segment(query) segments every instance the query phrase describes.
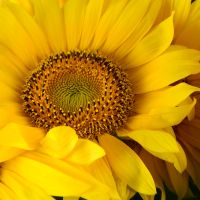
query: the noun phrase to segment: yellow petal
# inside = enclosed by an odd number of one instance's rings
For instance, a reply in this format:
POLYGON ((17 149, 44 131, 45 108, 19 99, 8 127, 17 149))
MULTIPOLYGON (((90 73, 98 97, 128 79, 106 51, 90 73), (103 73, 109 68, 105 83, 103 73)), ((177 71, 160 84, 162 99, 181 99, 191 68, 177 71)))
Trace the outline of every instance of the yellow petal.
POLYGON ((0 105, 2 106, 3 103, 11 101, 15 98, 13 97, 16 97, 17 93, 13 88, 5 83, 4 84, 1 80, 0 83, 0 88, 1 94, 0 105))
POLYGON ((152 151, 149 151, 150 153, 159 158, 168 162, 173 163, 174 166, 179 173, 181 173, 186 169, 187 165, 187 159, 184 151, 179 143, 177 141, 177 145, 179 149, 179 152, 173 153, 162 153, 156 152, 156 153, 152 151))
POLYGON ((54 52, 59 52, 57 51, 65 50, 66 46, 66 40, 64 32, 64 20, 62 14, 62 9, 61 9, 57 0, 49 0, 47 1, 35 0, 33 1, 32 1, 34 9, 35 14, 35 18, 37 22, 41 27, 46 35, 49 44, 54 52))
MULTIPOLYGON (((101 196, 102 199, 120 199, 119 195, 117 191, 115 180, 108 162, 105 157, 101 159, 95 161, 95 162, 88 166, 88 168, 89 172, 95 176, 95 178, 96 178, 109 187, 109 190, 107 194, 104 194, 104 197, 101 196)), ((94 200, 94 197, 93 198, 94 200)))
POLYGON ((1 115, 0 122, 0 128, 4 127, 5 126, 9 123, 12 122, 23 125, 29 125, 29 123, 27 117, 21 115, 21 111, 20 106, 22 106, 17 103, 9 102, 9 104, 7 100, 6 104, 0 105, 0 111, 1 115))
POLYGON ((13 123, 8 123, 4 128, 0 129, 0 145, 3 146, 10 147, 14 147, 22 149, 32 150, 33 149, 37 146, 44 135, 44 133, 41 129, 28 126, 21 125, 13 123))
POLYGON ((43 190, 32 183, 27 181, 28 180, 24 179, 11 171, 4 169, 1 172, 1 181, 11 189, 15 193, 15 197, 16 199, 25 200, 29 199, 32 200, 52 200, 55 198, 53 198, 47 193, 43 190))
POLYGON ((7 187, 6 185, 2 184, 2 182, 0 182, 0 196, 2 199, 3 200, 17 200, 15 197, 15 196, 12 190, 7 187))
POLYGON ((134 190, 144 194, 155 194, 155 191, 156 192, 154 183, 150 173, 141 160, 137 154, 130 148, 122 142, 114 137, 106 134, 99 138, 100 143, 103 148, 105 149, 106 153, 107 156, 112 168, 116 174, 119 178, 130 186, 134 190))
POLYGON ((0 9, 0 26, 5 27, 1 29, 0 36, 0 43, 1 43, 6 46, 5 47, 9 49, 20 58, 23 62, 25 64, 28 66, 32 66, 32 65, 37 63, 37 58, 38 54, 37 49, 35 45, 23 27, 18 21, 10 10, 5 6, 1 6, 0 9))
MULTIPOLYGON (((116 59, 120 59, 120 60, 130 53, 135 47, 142 39, 148 32, 152 27, 159 11, 162 2, 159 0, 155 0, 153 1, 152 1, 147 12, 144 16, 140 23, 137 24, 137 26, 129 38, 116 50, 115 55, 116 59)), ((128 60, 124 59, 121 61, 124 66, 125 68, 128 60)), ((113 15, 111 14, 110 14, 111 16, 113 15)))
POLYGON ((151 111, 150 113, 146 114, 139 114, 135 116, 129 118, 127 123, 126 124, 127 127, 132 130, 137 129, 160 129, 165 128, 179 124, 184 118, 188 116, 193 109, 196 103, 196 100, 193 100, 193 101, 187 104, 178 106, 176 107, 168 107, 158 108, 151 111))
POLYGON ((0 59, 1 65, 0 78, 2 83, 6 84, 14 89, 18 89, 20 84, 21 84, 20 80, 23 80, 25 75, 26 75, 28 70, 25 65, 19 58, 19 57, 15 55, 12 51, 8 49, 8 47, 2 45, 4 44, 0 44, 0 59))
POLYGON ((102 46, 105 41, 110 30, 110 28, 117 19, 121 13, 127 3, 128 0, 122 0, 118 1, 112 0, 114 1, 110 1, 108 8, 103 15, 100 20, 95 33, 93 43, 92 41, 91 48, 94 49, 98 49, 102 46))
POLYGON ((181 174, 170 164, 168 163, 166 164, 170 179, 177 195, 178 195, 179 199, 183 199, 185 196, 187 192, 189 186, 188 185, 188 178, 186 174, 186 173, 181 174))
POLYGON ((129 74, 130 78, 134 84, 134 93, 143 93, 159 89, 169 85, 175 82, 192 74, 200 73, 200 65, 199 61, 200 59, 200 55, 199 51, 183 48, 178 48, 171 46, 166 52, 151 62, 145 65, 140 67, 136 70, 132 70, 129 74))
POLYGON ((183 29, 179 34, 176 40, 175 39, 175 43, 187 46, 188 47, 200 50, 200 43, 199 39, 200 29, 200 22, 199 24, 200 19, 199 8, 200 10, 200 5, 199 1, 195 1, 193 4, 192 2, 190 14, 188 18, 188 20, 183 29))
POLYGON ((46 56, 50 53, 49 47, 44 34, 40 28, 33 19, 26 11, 22 9, 18 6, 14 4, 8 4, 9 9, 13 12, 17 19, 27 32, 37 49, 37 52, 40 57, 40 59, 45 57, 46 56))
POLYGON ((104 150, 97 144, 91 141, 84 139, 79 139, 75 147, 71 153, 67 156, 65 160, 78 164, 83 165, 88 165, 95 161, 96 160, 104 156, 105 154, 104 150))
POLYGON ((41 143, 41 147, 40 147, 39 151, 47 154, 53 157, 58 158, 63 158, 67 156, 74 148, 76 144, 78 141, 78 137, 75 131, 75 130, 70 127, 64 126, 60 126, 58 127, 57 127, 50 129, 45 137, 41 143))
POLYGON ((87 198, 87 194, 91 192, 98 194, 102 193, 107 192, 108 188, 93 178, 90 174, 83 170, 78 167, 70 165, 63 161, 37 153, 29 153, 23 156, 19 156, 11 161, 5 163, 4 167, 9 170, 13 171, 29 181, 34 183, 45 190, 49 194, 56 196, 83 196, 87 198))
POLYGON ((189 0, 181 0, 183 1, 177 0, 166 0, 161 2, 163 2, 162 10, 161 8, 160 11, 160 20, 164 19, 167 16, 173 11, 175 11, 174 19, 175 37, 182 31, 182 29, 186 22, 189 14, 191 5, 191 1, 189 0))
POLYGON ((81 33, 83 26, 84 19, 87 3, 89 1, 85 0, 70 0, 68 1, 67 1, 64 7, 64 15, 66 32, 67 46, 68 50, 72 50, 77 48, 81 37, 81 33))
POLYGON ((5 162, 3 161, 9 160, 24 152, 25 152, 25 150, 13 147, 1 146, 0 147, 0 162, 5 162))
POLYGON ((200 43, 198 37, 199 39, 200 29, 199 21, 196 23, 190 24, 190 25, 186 27, 179 37, 177 38, 176 43, 182 45, 187 46, 187 47, 196 49, 200 50, 200 43), (191 38, 189 40, 188 36, 189 37, 191 38), (192 37, 189 36, 191 36, 192 34, 192 37))
POLYGON ((105 43, 102 48, 103 51, 107 53, 111 53, 119 47, 132 33, 136 27, 138 23, 140 23, 147 10, 148 6, 151 3, 147 0, 142 0, 144 1, 129 1, 129 2, 126 7, 125 7, 116 21, 111 27, 111 28, 108 34, 107 35, 107 39, 105 43))
POLYGON ((131 138, 140 144, 145 149, 148 151, 164 153, 169 152, 178 152, 179 150, 177 143, 174 137, 169 133, 163 131, 151 130, 138 130, 134 131, 121 132, 120 135, 121 136, 127 136, 131 138))
POLYGON ((176 0, 170 0, 172 5, 172 10, 175 11, 174 22, 175 29, 175 33, 176 35, 179 34, 180 30, 181 32, 184 25, 185 24, 189 14, 191 5, 191 1, 189 0, 180 0, 182 1, 176 0))
POLYGON ((135 110, 137 113, 146 113, 155 108, 169 106, 176 106, 186 99, 188 96, 197 91, 200 91, 200 89, 197 87, 192 86, 185 83, 180 83, 179 85, 167 87, 161 90, 151 92, 144 94, 139 95, 136 97, 135 106, 136 107, 135 110))
POLYGON ((128 200, 132 199, 132 198, 136 193, 136 191, 132 190, 129 186, 118 178, 114 178, 116 179, 116 181, 118 192, 121 198, 121 200, 128 200))
POLYGON ((136 66, 144 64, 154 59, 170 46, 171 40, 172 42, 174 32, 173 25, 173 13, 171 16, 162 22, 149 33, 148 32, 147 36, 142 39, 135 48, 127 57, 127 62, 131 65, 136 66))
POLYGON ((84 19, 82 33, 80 43, 80 48, 83 49, 87 49, 89 45, 90 44, 95 32, 101 16, 104 2, 104 0, 97 0, 99 1, 93 0, 89 0, 86 10, 85 17, 84 19))

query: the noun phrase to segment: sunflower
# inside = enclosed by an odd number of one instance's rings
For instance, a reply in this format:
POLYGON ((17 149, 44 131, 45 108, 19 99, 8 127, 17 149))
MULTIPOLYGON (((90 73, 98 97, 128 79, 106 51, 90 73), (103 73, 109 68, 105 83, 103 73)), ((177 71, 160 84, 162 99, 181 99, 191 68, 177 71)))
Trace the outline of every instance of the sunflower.
MULTIPOLYGON (((39 142, 39 149, 34 150, 17 157, 5 165, 9 170, 38 185, 50 195, 59 196, 82 196, 84 187, 76 185, 76 191, 72 180, 73 189, 67 190, 58 171, 67 176, 76 176, 77 180, 86 180, 94 178, 100 172, 95 172, 86 179, 86 170, 80 163, 84 162, 81 152, 85 147, 77 146, 79 154, 69 162, 77 161, 74 170, 65 163, 70 157, 64 144, 69 140, 76 141, 66 129, 70 127, 74 129, 79 138, 85 141, 92 140, 93 144, 97 143, 104 149, 106 156, 87 163, 89 168, 94 164, 94 170, 102 167, 104 162, 109 169, 105 176, 115 177, 117 183, 121 183, 125 189, 147 195, 155 195, 156 189, 152 176, 138 155, 142 147, 151 154, 173 164, 178 171, 182 172, 186 167, 186 158, 184 152, 171 131, 170 127, 180 124, 186 117, 191 118, 197 100, 190 97, 192 93, 200 91, 199 88, 183 82, 184 78, 200 72, 200 56, 199 51, 172 44, 174 37, 174 26, 173 19, 176 14, 172 11, 164 17, 159 14, 164 1, 156 0, 152 1, 146 0, 142 1, 116 0, 71 0, 63 1, 51 0, 7 1, 1 2, 0 11, 0 24, 2 28, 0 32, 0 86, 1 90, 0 99, 0 127, 7 140, 1 139, 5 144, 9 143, 8 135, 16 131, 12 128, 14 122, 16 130, 27 132, 35 137, 35 130, 47 133, 39 142), (32 172, 40 174, 37 178, 32 172), (53 142, 47 139, 53 137, 53 142)), ((106 190, 102 185, 102 199, 109 199, 103 195, 106 190)), ((91 142, 86 144, 89 149, 91 142)), ((98 151, 93 152, 98 157, 98 151)), ((32 142, 31 136, 27 141, 32 142)))
MULTIPOLYGON (((164 162, 153 156, 143 149, 141 151, 139 155, 147 166, 153 176, 157 186, 161 189, 163 194, 163 198, 165 198, 164 184, 172 191, 176 193, 179 198, 181 199, 188 196, 198 195, 193 188, 193 194, 191 194, 191 182, 190 177, 192 179, 198 189, 200 189, 200 175, 199 173, 200 163, 199 157, 200 153, 200 111, 199 113, 200 105, 200 100, 199 93, 195 93, 191 96, 197 100, 194 111, 194 116, 190 119, 186 119, 179 124, 175 126, 170 130, 176 138, 183 149, 187 158, 187 167, 185 171, 181 173, 176 170, 171 164, 164 162)), ((200 44, 197 38, 200 33, 200 16, 199 12, 200 6, 200 1, 198 0, 192 3, 192 5, 190 1, 173 1, 170 0, 163 2, 163 7, 168 8, 166 12, 170 13, 170 11, 175 10, 175 17, 174 21, 175 27, 175 34, 174 38, 173 43, 198 50, 200 50, 200 44)), ((196 74, 188 77, 184 79, 184 82, 197 87, 200 87, 200 74, 196 74)), ((163 15, 163 10, 161 10, 161 15, 163 15)))

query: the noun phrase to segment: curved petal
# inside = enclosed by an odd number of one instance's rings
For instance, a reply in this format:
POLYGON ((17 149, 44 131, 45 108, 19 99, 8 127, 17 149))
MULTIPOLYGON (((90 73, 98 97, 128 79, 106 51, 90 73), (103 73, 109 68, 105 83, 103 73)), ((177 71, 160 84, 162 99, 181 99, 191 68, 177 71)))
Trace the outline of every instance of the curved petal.
POLYGON ((155 108, 161 107, 172 106, 170 107, 176 106, 186 99, 187 98, 193 93, 198 91, 199 93, 200 89, 200 88, 189 85, 185 83, 180 83, 180 84, 173 86, 167 87, 163 89, 136 96, 135 105, 135 111, 138 113, 146 113, 150 111, 155 108))
POLYGON ((20 7, 14 4, 11 3, 7 5, 9 8, 16 17, 16 18, 20 23, 26 31, 34 44, 36 46, 37 52, 40 57, 40 59, 48 55, 50 51, 49 48, 47 41, 44 34, 40 28, 31 16, 24 10, 20 7))
POLYGON ((32 65, 37 63, 37 58, 38 54, 37 49, 35 45, 29 36, 26 31, 20 23, 16 18, 13 13, 9 10, 7 6, 1 6, 0 9, 0 26, 5 28, 1 28, 0 37, 0 43, 13 52, 22 62, 28 66, 32 66, 32 65))
POLYGON ((97 144, 91 141, 84 139, 79 139, 76 145, 73 150, 65 159, 67 161, 82 165, 87 165, 91 164, 98 159, 104 156, 105 154, 104 150, 97 144))
POLYGON ((199 39, 200 29, 200 16, 199 19, 185 26, 185 27, 178 37, 177 38, 175 42, 177 44, 183 45, 188 47, 191 48, 197 49, 200 50, 200 43, 199 39))
POLYGON ((35 19, 40 26, 46 35, 49 44, 51 48, 54 52, 58 52, 66 49, 66 41, 64 29, 64 20, 62 16, 62 9, 61 9, 57 0, 49 0, 47 1, 36 0, 32 1, 34 12, 35 19))
POLYGON ((156 191, 152 176, 151 175, 137 154, 130 148, 125 144, 118 139, 110 135, 105 134, 107 135, 100 136, 99 141, 101 145, 105 150, 107 156, 112 168, 116 174, 122 181, 126 183, 133 189, 141 193, 146 194, 155 194, 156 191))
POLYGON ((54 198, 52 197, 46 192, 32 183, 27 181, 28 180, 24 179, 18 175, 9 170, 3 169, 1 172, 1 181, 11 189, 15 194, 15 198, 18 199, 24 200, 28 199, 33 200, 54 200, 54 198))
POLYGON ((81 37, 81 33, 82 31, 85 13, 88 0, 70 0, 68 1, 67 1, 64 7, 64 11, 65 27, 66 31, 65 31, 67 43, 67 46, 68 50, 72 50, 77 48, 81 37))
POLYGON ((84 170, 74 165, 73 166, 61 160, 50 157, 37 153, 27 153, 22 156, 18 156, 18 157, 4 164, 5 169, 12 171, 18 174, 29 181, 36 184, 43 189, 49 194, 56 196, 81 196, 85 198, 92 193, 97 195, 108 191, 107 187, 99 182, 95 179, 88 173, 84 170))
POLYGON ((107 33, 107 38, 103 46, 102 47, 103 52, 107 53, 111 53, 113 52, 129 37, 137 26, 137 24, 141 21, 147 10, 150 3, 150 1, 146 0, 142 0, 144 1, 129 1, 129 2, 126 7, 125 7, 116 21, 111 27, 111 28, 108 34, 107 33))
POLYGON ((187 160, 186 155, 183 149, 179 143, 177 141, 177 145, 179 149, 179 152, 173 153, 162 153, 149 151, 150 153, 159 158, 168 162, 172 163, 178 172, 181 173, 186 169, 187 165, 187 160))
POLYGON ((60 127, 55 127, 49 130, 47 134, 41 142, 41 146, 39 149, 40 152, 45 153, 53 157, 58 158, 63 158, 67 156, 74 148, 78 141, 78 137, 75 131, 75 130, 70 127, 64 126, 58 126, 60 127))
POLYGON ((25 152, 25 150, 13 147, 1 146, 0 144, 0 163, 5 161, 8 160, 9 160, 17 156, 18 155, 23 154, 21 153, 25 152))
MULTIPOLYGON (((96 178, 109 187, 109 190, 107 194, 101 194, 103 195, 98 198, 100 199, 113 199, 120 200, 119 193, 118 195, 116 184, 117 181, 115 181, 114 177, 108 162, 105 157, 101 159, 95 161, 95 162, 88 166, 88 169, 90 173, 94 175, 95 179, 96 178)), ((96 197, 92 196, 94 197, 90 199, 96 199, 96 197)))
POLYGON ((200 55, 199 51, 183 48, 179 48, 175 46, 171 46, 167 51, 157 58, 151 62, 136 69, 128 72, 131 80, 133 81, 134 89, 134 93, 143 93, 159 89, 167 86, 175 82, 192 74, 196 74, 200 72, 200 65, 199 61, 200 59, 200 55))
POLYGON ((142 65, 152 60, 158 56, 167 49, 170 45, 172 41, 174 32, 173 25, 173 13, 171 16, 162 22, 158 25, 142 39, 126 58, 126 62, 128 62, 128 66, 137 66, 142 65))
POLYGON ((163 131, 155 130, 138 130, 134 131, 120 132, 120 136, 127 136, 139 143, 142 147, 148 151, 164 153, 169 152, 178 152, 179 150, 176 140, 171 134, 163 131))
POLYGON ((183 199, 185 196, 188 190, 188 181, 189 183, 186 173, 180 174, 174 167, 174 166, 168 163, 166 163, 167 168, 171 182, 175 190, 176 194, 178 194, 179 199, 183 199))
POLYGON ((167 107, 157 108, 146 114, 139 114, 129 118, 126 124, 127 127, 132 130, 141 129, 160 129, 170 127, 179 124, 185 117, 190 116, 191 112, 192 112, 194 107, 196 103, 196 100, 193 100, 193 101, 186 104, 175 107, 167 107))
POLYGON ((99 1, 93 0, 89 0, 89 2, 87 6, 84 20, 83 25, 81 37, 80 44, 80 49, 87 49, 92 40, 101 16, 104 3, 104 0, 97 0, 99 1))
MULTIPOLYGON (((126 64, 128 64, 126 59, 122 59, 126 56, 135 48, 137 44, 139 44, 142 39, 148 32, 152 27, 158 14, 162 2, 159 0, 155 0, 151 2, 147 12, 142 19, 137 25, 137 26, 132 33, 128 39, 114 52, 116 59, 121 61, 122 65, 126 68, 126 64)), ((113 15, 111 14, 110 14, 111 16, 113 15)), ((129 64, 131 64, 130 62, 129 64)))
POLYGON ((44 137, 44 133, 41 129, 33 127, 22 125, 17 124, 13 123, 8 123, 4 128, 0 129, 0 145, 3 146, 20 148, 21 149, 32 150, 37 147, 37 146, 42 138, 44 137))
POLYGON ((102 46, 105 41, 110 30, 110 28, 115 22, 123 10, 126 5, 128 1, 129 0, 120 0, 118 1, 112 0, 108 6, 107 10, 105 12, 102 16, 100 20, 95 33, 93 43, 92 41, 91 48, 94 49, 98 49, 102 46))
POLYGON ((15 197, 15 195, 12 190, 11 190, 5 185, 0 182, 0 195, 2 199, 7 200, 17 200, 15 197))
POLYGON ((6 104, 4 104, 0 105, 0 111, 1 115, 0 122, 0 128, 1 128, 7 125, 7 124, 12 122, 23 125, 29 125, 29 123, 27 117, 23 116, 20 112, 21 112, 20 105, 16 103, 10 102, 6 102, 6 104), (11 114, 12 112, 12 116, 11 114))

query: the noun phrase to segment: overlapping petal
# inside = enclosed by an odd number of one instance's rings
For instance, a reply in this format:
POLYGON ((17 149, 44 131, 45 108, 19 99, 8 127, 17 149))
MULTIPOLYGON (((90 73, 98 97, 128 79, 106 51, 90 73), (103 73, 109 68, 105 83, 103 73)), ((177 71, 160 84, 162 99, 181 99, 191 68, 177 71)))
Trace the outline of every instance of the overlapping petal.
POLYGON ((155 194, 155 186, 152 178, 149 172, 137 154, 130 148, 122 142, 114 137, 109 135, 104 135, 99 139, 101 145, 105 150, 109 161, 114 171, 118 176, 121 180, 128 184, 130 187, 139 192, 145 194, 155 194))

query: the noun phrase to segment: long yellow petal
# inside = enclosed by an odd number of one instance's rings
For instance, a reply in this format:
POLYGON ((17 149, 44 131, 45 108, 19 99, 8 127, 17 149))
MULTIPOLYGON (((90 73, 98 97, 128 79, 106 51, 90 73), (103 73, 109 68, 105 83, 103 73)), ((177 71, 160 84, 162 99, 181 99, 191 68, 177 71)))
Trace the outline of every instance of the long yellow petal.
MULTIPOLYGON (((90 173, 94 175, 95 179, 96 178, 109 187, 109 189, 108 193, 103 194, 99 196, 99 199, 114 199, 118 200, 120 199, 119 194, 118 194, 116 185, 114 177, 108 162, 106 158, 101 158, 103 159, 96 160, 95 162, 88 166, 88 169, 90 173)), ((91 199, 97 199, 96 198, 94 195, 93 198, 91 196, 91 199)))
POLYGON ((173 11, 175 11, 174 20, 175 38, 179 35, 188 18, 189 12, 190 12, 191 2, 190 0, 181 0, 183 1, 177 0, 165 0, 161 2, 163 4, 160 10, 160 14, 159 18, 161 18, 158 20, 162 20, 166 18, 166 16, 170 16, 168 15, 173 11))
POLYGON ((188 25, 181 33, 179 37, 177 38, 176 43, 182 45, 186 46, 190 48, 192 48, 200 50, 200 43, 199 39, 200 29, 200 25, 199 21, 197 21, 192 24, 188 25), (192 34, 192 38, 191 36, 192 34))
POLYGON ((23 154, 21 153, 25 152, 25 150, 13 147, 5 146, 1 146, 0 144, 0 163, 5 161, 8 160, 9 160, 17 156, 18 155, 23 154))
MULTIPOLYGON (((127 60, 123 58, 129 54, 136 46, 148 32, 152 27, 159 11, 160 10, 161 2, 160 0, 155 0, 153 1, 152 1, 149 7, 147 12, 144 16, 140 23, 137 24, 137 26, 129 38, 116 50, 115 55, 116 59, 121 60, 122 65, 126 68, 126 64, 127 60)), ((113 15, 111 14, 110 14, 111 16, 113 15)))
POLYGON ((0 106, 0 111, 1 115, 0 122, 0 128, 4 127, 5 126, 9 123, 12 122, 23 125, 29 125, 29 123, 27 117, 23 116, 21 113, 20 105, 16 103, 10 102, 7 101, 6 103, 2 103, 0 106))
POLYGON ((8 4, 9 9, 11 10, 16 17, 20 23, 22 25, 29 35, 35 46, 36 46, 38 55, 40 58, 41 59, 48 55, 50 51, 49 48, 47 41, 44 34, 41 29, 31 16, 24 10, 22 9, 18 6, 14 4, 8 4))
POLYGON ((39 151, 47 154, 53 157, 58 158, 63 158, 67 156, 74 148, 76 144, 78 141, 78 137, 75 131, 75 130, 70 127, 64 126, 58 126, 60 127, 55 127, 51 129, 50 130, 45 137, 41 142, 41 146, 39 149, 39 151))
POLYGON ((188 19, 186 24, 185 22, 185 25, 183 29, 179 34, 176 40, 175 39, 175 43, 187 46, 188 47, 200 50, 200 43, 199 39, 200 29, 200 22, 199 24, 200 18, 199 10, 200 8, 200 2, 198 1, 196 1, 192 3, 190 13, 188 19), (192 38, 191 36, 192 34, 192 38))
POLYGON ((101 16, 104 3, 104 0, 97 0, 99 1, 93 0, 89 0, 89 2, 87 6, 84 20, 82 32, 80 43, 80 49, 87 49, 92 40, 101 16))
POLYGON ((117 21, 114 23, 107 36, 107 39, 105 43, 102 48, 103 51, 107 53, 111 53, 119 47, 132 33, 137 26, 137 24, 141 21, 147 10, 148 6, 151 3, 147 0, 143 0, 142 2, 140 1, 129 1, 129 2, 122 12, 117 21))
POLYGON ((179 150, 177 143, 174 137, 170 134, 166 132, 157 130, 135 130, 137 131, 132 131, 120 132, 120 136, 127 136, 139 143, 145 149, 148 151, 158 152, 162 153, 171 152, 178 152, 179 150))
POLYGON ((126 126, 130 129, 132 130, 137 129, 160 129, 170 127, 178 124, 186 117, 190 114, 194 107, 196 103, 196 100, 193 100, 195 101, 186 104, 175 107, 168 107, 158 108, 153 110, 149 113, 145 114, 139 114, 129 118, 127 123, 126 126))
POLYGON ((0 36, 0 42, 4 45, 20 58, 23 62, 25 64, 28 66, 32 66, 33 64, 37 63, 37 57, 38 55, 37 50, 35 45, 23 27, 15 17, 13 13, 5 6, 1 6, 0 9, 0 26, 4 28, 1 29, 0 36))
POLYGON ((87 165, 91 164, 98 159, 104 156, 105 154, 104 150, 97 144, 91 141, 84 139, 79 139, 76 145, 73 150, 65 159, 67 161, 75 163, 81 165, 87 165))
POLYGON ((78 46, 81 36, 81 34, 83 27, 84 18, 87 4, 88 0, 70 0, 68 1, 67 1, 64 7, 64 13, 65 25, 66 33, 65 31, 67 42, 67 46, 68 50, 72 50, 78 48, 78 46))
POLYGON ((3 82, 12 87, 13 88, 19 88, 20 82, 21 84, 20 80, 23 80, 26 75, 28 71, 28 70, 24 63, 20 60, 18 56, 7 47, 2 44, 0 44, 0 57, 1 67, 0 76, 1 82, 3 82))
POLYGON ((178 172, 181 173, 186 169, 187 165, 187 160, 186 155, 183 149, 179 143, 177 141, 177 145, 179 149, 179 152, 172 153, 168 152, 170 153, 162 153, 150 151, 149 152, 154 155, 154 156, 166 161, 172 163, 178 172))
POLYGON ((94 49, 98 49, 102 46, 105 41, 110 30, 110 28, 115 22, 119 16, 126 5, 128 0, 121 0, 115 1, 117 0, 111 0, 109 4, 107 9, 101 18, 98 25, 95 33, 93 43, 92 41, 91 48, 94 49))
POLYGON ((133 81, 135 93, 143 93, 151 91, 162 88, 171 84, 175 82, 192 74, 200 73, 200 65, 199 61, 200 59, 200 55, 199 51, 183 48, 176 48, 176 46, 171 46, 166 52, 151 62, 147 64, 129 72, 130 79, 133 81))
POLYGON ((51 0, 45 1, 37 0, 33 0, 32 2, 34 9, 35 14, 35 18, 38 24, 39 24, 46 35, 49 44, 52 50, 56 52, 61 51, 66 49, 66 41, 64 29, 64 20, 62 14, 62 9, 61 9, 57 0, 51 0))
POLYGON ((13 123, 8 123, 4 128, 0 129, 0 145, 3 146, 14 147, 22 149, 32 150, 33 149, 38 145, 40 140, 44 137, 44 133, 41 129, 33 127, 21 125, 13 123))
POLYGON ((174 167, 174 166, 168 163, 166 163, 167 168, 169 175, 170 179, 175 190, 177 195, 178 195, 179 199, 183 199, 185 196, 187 192, 189 186, 188 185, 188 178, 186 173, 180 174, 174 167))
POLYGON ((15 197, 15 196, 12 190, 7 187, 6 185, 2 184, 2 182, 0 182, 0 196, 2 199, 3 200, 17 200, 15 197))
POLYGON ((61 160, 50 157, 37 153, 28 153, 23 156, 19 156, 11 161, 5 163, 4 168, 14 172, 18 174, 29 181, 34 183, 45 190, 49 194, 56 196, 81 196, 85 198, 92 192, 97 194, 97 195, 108 191, 107 187, 96 180, 90 174, 85 171, 74 165, 73 166, 61 160))
POLYGON ((151 109, 162 107, 166 107, 171 106, 171 107, 176 106, 186 99, 190 95, 195 92, 200 91, 200 88, 189 85, 185 83, 180 83, 180 84, 173 86, 167 87, 163 89, 136 96, 135 105, 135 111, 138 113, 146 113, 150 111, 151 111, 151 109))
POLYGON ((11 189, 15 193, 15 197, 16 199, 25 200, 29 199, 32 200, 53 200, 54 198, 52 197, 46 192, 32 183, 27 181, 28 180, 24 179, 18 175, 9 170, 3 169, 1 172, 1 181, 11 189))
POLYGON ((126 183, 133 189, 141 193, 146 194, 155 194, 156 190, 155 191, 155 187, 152 176, 151 175, 137 154, 130 148, 125 144, 123 143, 118 139, 110 135, 106 134, 99 138, 100 143, 103 148, 105 149, 106 153, 107 156, 112 168, 116 174, 120 179, 126 183))
POLYGON ((136 66, 144 64, 154 59, 155 58, 167 49, 170 45, 173 38, 174 31, 173 26, 173 13, 171 16, 162 22, 143 38, 137 45, 130 53, 127 57, 126 59, 129 65, 136 66))

